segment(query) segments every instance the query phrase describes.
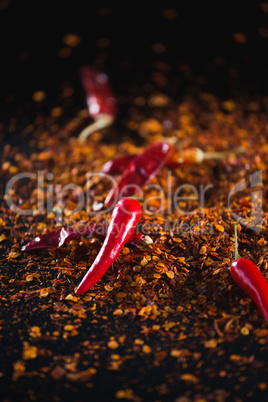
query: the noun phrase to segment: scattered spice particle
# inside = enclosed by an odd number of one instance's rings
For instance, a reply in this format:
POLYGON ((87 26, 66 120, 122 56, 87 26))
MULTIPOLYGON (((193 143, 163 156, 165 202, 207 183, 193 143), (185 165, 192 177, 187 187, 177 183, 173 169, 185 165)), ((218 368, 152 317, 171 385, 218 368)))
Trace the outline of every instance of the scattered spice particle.
POLYGON ((143 267, 144 266, 147 265, 149 261, 145 258, 147 257, 144 257, 140 263, 143 267))
POLYGON ((0 243, 3 242, 3 241, 8 239, 6 235, 5 234, 1 234, 0 237, 0 243))
POLYGON ((79 45, 81 40, 81 37, 80 39, 79 35, 71 33, 72 34, 68 34, 63 37, 62 42, 66 45, 71 47, 75 47, 79 45))
POLYGON ((119 360, 120 359, 120 355, 116 354, 112 354, 111 357, 112 360, 119 360))
POLYGON ((40 338, 41 334, 41 330, 39 326, 33 326, 30 330, 30 334, 31 338, 40 338))
POLYGON ((186 382, 188 382, 192 384, 197 384, 199 381, 198 377, 197 377, 194 375, 189 373, 185 373, 180 376, 180 379, 186 382))
POLYGON ((215 339, 211 339, 204 342, 205 349, 206 348, 216 348, 217 346, 217 340, 215 339))
POLYGON ((224 227, 221 225, 217 224, 216 227, 216 229, 220 232, 224 232, 224 227))
POLYGON ((177 357, 181 356, 181 351, 176 349, 172 349, 174 350, 171 350, 170 355, 173 357, 177 357))
POLYGON ((113 313, 113 315, 118 316, 122 316, 123 314, 123 310, 121 309, 116 309, 113 313))
POLYGON ((202 246, 199 251, 200 256, 201 255, 204 255, 207 251, 207 247, 206 246, 202 246))
POLYGON ((258 329, 254 331, 255 336, 259 338, 263 338, 268 337, 268 329, 264 329, 264 328, 262 329, 258 329))
POLYGON ((34 93, 32 97, 35 102, 40 102, 44 101, 46 97, 46 93, 43 91, 38 91, 34 92, 34 93))
POLYGON ((267 388, 267 383, 263 382, 262 382, 258 384, 257 383, 258 388, 263 391, 265 391, 267 388))
POLYGON ((28 274, 30 275, 27 275, 25 279, 26 279, 27 282, 33 281, 34 278, 32 274, 28 274))
POLYGON ((71 294, 68 294, 65 298, 65 300, 70 301, 77 302, 78 300, 79 299, 75 296, 71 294))
POLYGON ((128 247, 124 247, 122 251, 123 255, 125 255, 129 254, 130 251, 128 247))
POLYGON ((249 331, 248 327, 242 327, 240 331, 242 335, 246 336, 249 335, 250 331, 249 331))
POLYGON ((106 285, 105 284, 104 288, 106 291, 111 292, 114 288, 112 286, 106 285))
POLYGON ((108 348, 111 349, 117 349, 119 347, 119 343, 118 342, 114 340, 110 340, 107 344, 108 348))
POLYGON ((233 354, 230 356, 230 360, 234 362, 240 362, 242 359, 243 358, 239 355, 233 354))
POLYGON ((15 251, 11 251, 8 256, 9 261, 10 260, 18 258, 20 255, 21 254, 15 251))
POLYGON ((17 380, 20 376, 24 375, 24 374, 26 370, 26 366, 24 361, 21 361, 19 360, 13 363, 14 374, 13 376, 14 380, 17 380))
POLYGON ((122 390, 118 390, 115 395, 116 398, 119 399, 134 400, 134 401, 138 399, 134 398, 134 393, 132 389, 126 388, 128 389, 122 390))
POLYGON ((64 326, 64 330, 69 332, 73 330, 74 328, 74 326, 69 324, 64 326))
POLYGON ((23 360, 28 360, 35 359, 37 356, 37 347, 29 344, 28 342, 24 342, 23 347, 23 352, 22 354, 23 360))
MULTIPOLYGON (((19 332, 23 345, 22 360, 13 362, 13 378, 49 375, 55 381, 85 382, 88 387, 94 387, 93 376, 109 355, 110 370, 120 374, 124 369, 124 363, 137 357, 151 362, 150 368, 157 369, 172 361, 181 368, 169 374, 169 383, 180 378, 192 390, 184 398, 201 400, 201 372, 206 365, 207 356, 223 357, 223 365, 217 375, 223 379, 235 374, 239 383, 246 383, 247 376, 242 368, 254 369, 263 367, 265 363, 241 351, 234 354, 237 343, 243 340, 252 350, 257 347, 265 354, 268 332, 250 300, 240 293, 229 276, 227 268, 233 258, 233 220, 228 209, 223 207, 227 192, 227 183, 236 183, 256 168, 265 171, 268 160, 268 151, 266 134, 267 118, 259 115, 261 108, 259 102, 249 102, 245 105, 231 99, 221 102, 210 93, 200 93, 194 100, 190 96, 178 104, 158 90, 133 96, 133 106, 138 113, 132 113, 125 126, 138 131, 146 142, 163 139, 163 134, 176 135, 185 147, 196 145, 205 150, 225 149, 235 142, 248 148, 245 155, 233 155, 221 164, 205 164, 180 168, 172 172, 169 184, 175 188, 183 182, 199 186, 200 180, 214 184, 213 191, 206 193, 206 207, 201 213, 190 199, 179 206, 186 214, 171 211, 165 196, 162 214, 151 214, 159 205, 158 200, 150 203, 151 211, 143 214, 143 224, 149 228, 150 240, 137 246, 124 247, 113 267, 91 291, 81 296, 74 296, 75 287, 98 253, 102 241, 84 236, 61 247, 25 255, 20 252, 20 246, 35 237, 70 223, 80 224, 102 222, 101 214, 92 215, 85 210, 75 213, 77 193, 70 191, 59 206, 56 201, 52 211, 42 215, 37 209, 38 197, 48 195, 34 189, 32 182, 20 188, 19 182, 10 193, 16 203, 26 209, 33 208, 33 216, 21 221, 14 211, 2 208, 0 246, 3 251, 0 279, 3 293, 0 297, 2 311, 14 314, 8 321, 0 320, 1 337, 4 332, 20 328, 24 318, 28 330, 19 332), (63 341, 70 346, 73 354, 54 355, 48 342, 61 347, 63 341), (43 359, 50 360, 34 372, 30 372, 30 365, 43 359), (234 346, 230 355, 225 350, 226 344, 234 346), (150 108, 150 115, 143 115, 145 108, 150 108), (199 352, 200 345, 205 346, 205 352, 199 352), (206 227, 200 227, 201 217, 206 227), (254 144, 254 149, 249 149, 249 144, 254 144), (193 361, 196 366, 190 371, 193 361)), ((53 175, 54 184, 65 186, 71 181, 87 191, 90 186, 86 179, 88 171, 97 171, 106 161, 118 155, 141 153, 143 147, 125 138, 119 143, 106 145, 103 140, 105 134, 95 133, 82 148, 77 142, 74 134, 83 124, 87 113, 82 112, 63 127, 58 123, 65 114, 65 105, 56 105, 49 111, 47 119, 38 115, 36 121, 26 126, 22 135, 34 133, 33 144, 36 150, 27 157, 11 146, 4 147, 0 162, 2 180, 20 172, 28 171, 37 172, 44 169, 53 175)), ((243 225, 239 225, 239 240, 242 254, 252 256, 264 274, 268 266, 265 248, 267 241, 267 206, 264 204, 262 232, 249 234, 243 225)), ((243 198, 234 199, 232 208, 247 220, 251 215, 251 194, 248 190, 243 198)), ((108 190, 108 184, 95 177, 90 184, 98 202, 102 202, 108 190)), ((116 399, 139 400, 131 388, 117 390, 116 399)), ((78 39, 72 37, 64 42, 65 47, 60 52, 62 58, 68 56, 78 39)), ((167 191, 168 169, 163 169, 155 180, 167 191)), ((165 75, 166 68, 163 64, 154 78, 159 84, 167 82, 165 75)), ((46 101, 46 92, 36 91, 33 95, 34 102, 46 101)), ((267 383, 258 378, 257 388, 265 392, 267 383)), ((63 100, 75 93, 72 88, 65 88, 63 100)), ((153 50, 157 53, 165 52, 165 47, 158 43, 153 50)), ((158 387, 164 395, 170 383, 158 387)), ((147 188, 146 200, 156 193, 147 188)), ((14 130, 18 123, 14 119, 10 124, 10 129, 14 130)), ((212 378, 217 374, 207 370, 206 375, 212 378)), ((218 390, 218 401, 226 397, 218 390)), ((109 44, 101 41, 98 45, 102 48, 109 44)), ((171 11, 164 18, 173 19, 171 11)), ((245 39, 237 37, 237 43, 245 39)))
POLYGON ((39 294, 41 298, 42 297, 44 298, 47 297, 49 295, 49 291, 48 290, 44 288, 45 289, 41 289, 39 294))
POLYGON ((134 344, 137 345, 144 345, 144 341, 141 339, 137 338, 134 340, 134 344))
POLYGON ((151 347, 148 345, 143 345, 142 347, 142 351, 146 354, 150 354, 152 351, 151 347))

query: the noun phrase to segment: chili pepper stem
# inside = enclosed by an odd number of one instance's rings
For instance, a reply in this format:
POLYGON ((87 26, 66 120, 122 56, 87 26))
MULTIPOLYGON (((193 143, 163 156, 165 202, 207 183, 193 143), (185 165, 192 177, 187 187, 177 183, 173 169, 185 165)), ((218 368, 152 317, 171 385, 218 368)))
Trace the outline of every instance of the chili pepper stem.
POLYGON ((241 146, 242 147, 238 147, 231 150, 215 152, 204 152, 202 149, 198 148, 191 148, 183 150, 180 148, 182 147, 177 144, 176 143, 176 148, 179 155, 177 162, 178 164, 191 163, 189 164, 196 163, 201 163, 207 160, 221 160, 233 154, 238 154, 244 152, 245 152, 245 148, 241 146))
POLYGON ((183 162, 184 159, 183 154, 183 149, 181 141, 177 138, 170 144, 175 146, 177 150, 179 155, 178 162, 183 162))
POLYGON ((128 198, 131 198, 138 201, 143 201, 143 197, 137 196, 132 196, 128 198))
POLYGON ((181 147, 181 142, 179 138, 175 136, 170 136, 172 137, 163 137, 163 141, 168 142, 169 144, 174 146, 178 148, 179 150, 181 147))
POLYGON ((234 225, 234 229, 235 245, 235 257, 234 255, 235 260, 239 259, 238 246, 237 228, 237 222, 235 222, 234 225))
POLYGON ((245 148, 241 146, 241 147, 234 148, 233 150, 224 151, 220 152, 204 152, 203 155, 203 160, 208 160, 212 159, 217 160, 223 159, 231 155, 232 154, 237 154, 245 152, 245 148))
POLYGON ((113 116, 103 113, 98 115, 93 123, 89 125, 79 134, 78 138, 79 142, 83 143, 88 137, 90 135, 94 132, 100 129, 107 127, 112 124, 114 120, 113 116))

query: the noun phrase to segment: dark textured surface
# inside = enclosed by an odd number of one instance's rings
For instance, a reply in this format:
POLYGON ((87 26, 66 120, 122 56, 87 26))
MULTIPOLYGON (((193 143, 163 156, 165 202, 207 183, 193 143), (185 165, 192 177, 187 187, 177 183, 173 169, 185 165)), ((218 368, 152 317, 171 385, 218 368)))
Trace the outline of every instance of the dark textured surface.
MULTIPOLYGON (((63 128, 85 105, 84 95, 77 76, 78 69, 82 63, 96 64, 109 74, 115 91, 122 103, 117 122, 108 141, 115 142, 127 135, 135 139, 135 133, 129 131, 125 124, 127 111, 133 97, 149 94, 151 90, 161 90, 161 86, 153 86, 151 80, 152 65, 159 61, 165 62, 170 69, 167 75, 171 80, 163 89, 176 103, 187 94, 194 94, 198 87, 222 99, 237 98, 245 103, 267 95, 267 71, 266 56, 268 39, 259 35, 259 29, 267 26, 268 14, 262 11, 259 2, 217 3, 212 6, 182 2, 176 7, 177 18, 170 20, 163 18, 163 10, 170 8, 155 4, 151 7, 131 2, 113 5, 80 1, 61 7, 50 1, 10 1, 8 7, 0 10, 1 60, 0 92, 1 100, 0 121, 3 127, 0 138, 5 143, 17 147, 28 156, 36 150, 37 141, 31 142, 33 133, 19 134, 39 115, 48 116, 51 108, 60 105, 65 111, 58 125, 63 128), (63 46, 62 39, 68 33, 77 34, 81 39, 80 45, 71 49, 69 57, 63 58, 58 55, 63 46), (65 82, 75 89, 70 102, 61 103, 60 96, 65 82), (33 103, 32 96, 37 89, 46 92, 46 100, 41 104, 33 103), (243 32, 249 40, 244 44, 235 43, 232 35, 236 32, 243 32), (165 44, 165 51, 158 54, 151 49, 154 43, 165 44), (110 40, 108 47, 101 49, 98 41, 101 37, 110 40), (13 117, 16 117, 16 131, 9 130, 13 117)), ((26 301, 22 298, 13 301, 8 280, 25 273, 24 262, 1 263, 1 277, 5 285, 1 289, 2 297, 7 297, 7 301, 2 300, 0 315, 1 336, 0 379, 0 400, 6 402, 25 401, 108 401, 119 400, 118 390, 131 388, 134 393, 121 400, 175 402, 268 400, 267 390, 258 384, 267 384, 267 336, 261 345, 254 334, 224 342, 220 349, 205 348, 202 342, 208 335, 187 338, 199 320, 194 313, 177 314, 168 320, 178 322, 172 336, 164 329, 166 318, 160 317, 157 323, 162 327, 161 331, 150 330, 145 336, 144 327, 152 328, 154 322, 124 317, 119 319, 112 314, 117 306, 110 301, 103 306, 99 303, 96 320, 90 308, 92 303, 86 306, 87 316, 79 327, 79 335, 64 339, 50 335, 57 326, 50 316, 57 310, 54 304, 60 298, 60 292, 52 296, 53 303, 44 302, 38 297, 26 301), (42 337, 32 341, 41 353, 38 359, 28 360, 26 374, 14 379, 14 362, 22 360, 22 345, 34 325, 42 329, 42 337), (65 365, 69 356, 70 363, 78 362, 78 371, 94 366, 98 372, 88 380, 61 378, 56 380, 49 374, 52 367, 65 365), (106 348, 110 336, 127 338, 115 351, 106 348), (111 369, 112 352, 126 358, 118 370, 111 369), (139 345, 134 346, 134 339, 141 339, 151 347, 154 353, 142 353, 139 345), (180 375, 194 372, 198 379, 182 380, 180 375), (176 357, 170 355, 171 350, 189 351, 176 357), (241 361, 230 360, 231 355, 243 356, 241 361), (183 331, 187 339, 178 340, 183 331), (84 344, 88 339, 92 348, 84 344), (167 353, 163 358, 161 351, 167 353), (223 370, 227 374, 219 375, 223 370)), ((43 278, 42 287, 51 285, 44 266, 41 271, 43 278)), ((4 242, 2 248, 3 260, 10 250, 11 244, 4 242)), ((61 311, 62 319, 61 330, 70 318, 65 311, 61 311)), ((255 314, 254 325, 267 328, 255 314)), ((213 317, 210 322, 208 318, 203 328, 213 327, 213 317)), ((5 178, 1 175, 0 190, 4 190, 5 178)), ((196 293, 195 280, 187 285, 196 293)), ((27 290, 27 282, 21 288, 27 290)), ((48 254, 42 253, 42 260, 48 254)))

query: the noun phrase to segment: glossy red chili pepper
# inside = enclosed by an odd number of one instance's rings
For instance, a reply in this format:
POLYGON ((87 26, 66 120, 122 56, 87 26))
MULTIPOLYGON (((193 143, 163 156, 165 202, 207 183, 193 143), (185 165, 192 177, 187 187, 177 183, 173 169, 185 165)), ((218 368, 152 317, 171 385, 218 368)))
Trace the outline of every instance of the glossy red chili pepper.
MULTIPOLYGON (((91 225, 86 226, 83 230, 80 230, 72 228, 65 228, 63 227, 39 236, 32 240, 22 247, 21 251, 30 251, 42 249, 47 248, 52 248, 59 247, 68 242, 81 236, 89 236, 96 237, 101 239, 105 237, 107 233, 107 227, 100 223, 99 224, 91 225)), ((139 244, 145 240, 146 236, 139 232, 134 232, 126 243, 131 244, 139 244)))
MULTIPOLYGON (((113 175, 121 174, 126 170, 127 166, 137 155, 124 155, 106 162, 101 168, 101 172, 113 175)), ((177 153, 170 159, 166 161, 166 166, 172 169, 182 166, 186 164, 197 163, 198 157, 197 153, 195 151, 190 153, 186 151, 183 152, 183 159, 178 159, 179 157, 177 153), (184 152, 187 154, 185 156, 184 152)))
POLYGON ((142 212, 142 208, 138 201, 132 198, 122 198, 116 205, 113 211, 110 223, 108 227, 106 238, 95 260, 87 273, 82 280, 75 292, 77 295, 85 292, 97 283, 116 259, 121 249, 128 240, 134 231, 137 224, 140 219, 142 212))
MULTIPOLYGON (((113 175, 121 174, 126 170, 127 166, 137 155, 124 155, 108 161, 102 166, 101 171, 101 172, 113 175)), ((174 158, 171 159, 166 161, 166 166, 172 169, 178 167, 182 166, 186 164, 197 163, 197 162, 192 155, 188 159, 188 153, 186 153, 186 158, 182 160, 184 161, 179 161, 178 159, 174 158)), ((194 157, 195 155, 197 153, 194 153, 194 157)))
MULTIPOLYGON (((193 148, 185 149, 181 152, 174 152, 171 156, 171 158, 166 161, 166 166, 171 169, 172 169, 186 165, 195 164, 201 163, 206 160, 217 160, 227 157, 231 154, 235 153, 236 154, 244 151, 244 148, 240 147, 234 149, 230 151, 216 152, 204 152, 199 148, 193 148)), ((123 173, 127 166, 137 155, 124 155, 109 161, 105 163, 101 169, 101 172, 113 175, 114 174, 119 174, 123 173)))
POLYGON ((137 155, 124 155, 108 161, 102 166, 101 171, 103 173, 111 174, 111 175, 115 174, 119 174, 123 173, 127 166, 137 155))
POLYGON ((131 160, 127 166, 116 187, 111 190, 105 200, 104 205, 107 208, 113 204, 118 196, 132 196, 138 194, 141 188, 150 180, 155 177, 171 156, 175 148, 166 141, 161 142, 157 142, 146 148, 144 152, 131 160))
POLYGON ((94 122, 84 129, 80 134, 78 138, 82 142, 93 132, 99 129, 101 129, 112 124, 117 114, 116 105, 116 100, 109 82, 108 76, 104 72, 97 71, 94 67, 85 66, 80 69, 80 76, 83 87, 86 94, 87 102, 90 116, 94 119, 94 122))
POLYGON ((239 258, 237 248, 237 224, 235 224, 235 260, 231 265, 230 271, 233 279, 241 289, 245 291, 250 298, 255 302, 268 324, 268 284, 265 278, 260 271, 256 265, 250 260, 243 258, 239 258))

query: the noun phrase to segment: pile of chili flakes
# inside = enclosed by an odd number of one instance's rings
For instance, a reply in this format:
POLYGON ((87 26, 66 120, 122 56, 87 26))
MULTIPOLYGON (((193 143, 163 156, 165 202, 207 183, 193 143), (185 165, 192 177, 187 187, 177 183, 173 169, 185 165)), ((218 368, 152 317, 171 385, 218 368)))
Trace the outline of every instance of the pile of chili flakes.
MULTIPOLYGON (((75 139, 87 120, 87 110, 78 111, 74 118, 66 118, 65 107, 72 94, 72 87, 65 87, 57 105, 47 114, 41 113, 20 132, 30 148, 21 153, 16 145, 5 145, 1 158, 1 189, 3 193, 8 182, 15 174, 26 172, 45 174, 46 201, 53 204, 52 211, 38 210, 39 192, 35 180, 15 183, 10 193, 14 205, 35 211, 31 216, 23 216, 7 208, 7 193, 2 197, 0 225, 1 272, 1 293, 0 338, 3 345, 0 367, 0 376, 6 388, 4 401, 14 401, 19 394, 22 400, 43 400, 44 395, 58 401, 71 394, 79 400, 97 396, 104 401, 110 398, 135 401, 150 400, 173 400, 177 402, 212 400, 223 401, 232 396, 237 402, 242 394, 247 397, 258 395, 263 398, 267 389, 267 352, 268 330, 263 318, 251 300, 233 282, 228 269, 234 257, 233 212, 250 224, 253 211, 262 202, 262 223, 257 222, 258 231, 253 231, 244 224, 239 224, 239 251, 242 256, 253 260, 268 280, 267 227, 268 216, 266 203, 268 150, 267 139, 267 99, 250 102, 235 100, 222 101, 213 95, 201 91, 178 102, 159 91, 129 99, 123 133, 116 125, 91 136, 83 146, 75 139), (109 221, 110 214, 93 211, 92 204, 75 213, 78 196, 75 191, 66 191, 63 205, 56 205, 56 194, 49 195, 49 184, 63 186, 73 183, 100 203, 105 199, 111 183, 97 175, 88 180, 88 173, 97 173, 106 161, 120 155, 139 152, 151 142, 174 136, 180 139, 183 147, 200 147, 203 151, 224 150, 243 145, 247 149, 244 154, 233 155, 220 162, 208 162, 176 169, 171 172, 165 167, 153 181, 164 190, 165 198, 162 205, 154 189, 145 188, 143 203, 148 207, 142 216, 139 228, 152 238, 152 244, 125 245, 116 261, 99 283, 84 295, 76 296, 74 290, 92 263, 101 246, 101 240, 83 237, 59 248, 25 254, 21 250, 22 245, 37 236, 59 227, 109 221), (200 209, 200 199, 189 199, 193 195, 186 189, 181 192, 186 198, 175 208, 167 200, 168 184, 173 191, 185 182, 199 189, 211 185, 206 193, 204 208, 200 209), (228 193, 233 186, 257 171, 262 171, 261 198, 253 199, 251 187, 236 195, 228 207, 228 193), (108 386, 103 389, 103 377, 108 386)), ((15 117, 10 121, 9 130, 15 132, 17 122, 15 117)), ((35 93, 35 103, 41 101, 35 93)))

